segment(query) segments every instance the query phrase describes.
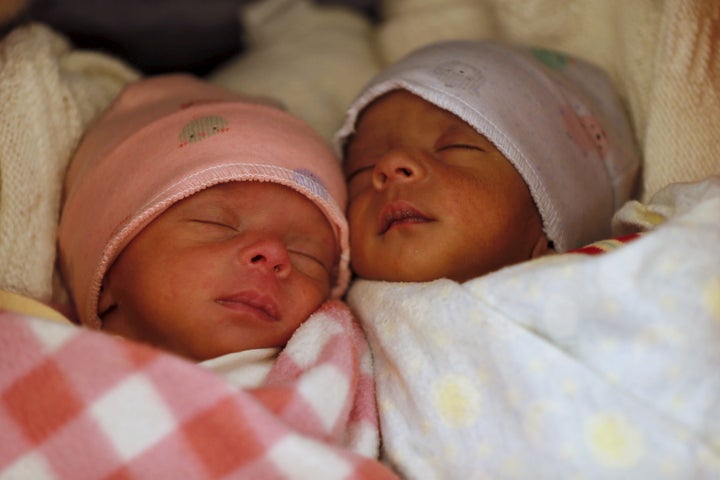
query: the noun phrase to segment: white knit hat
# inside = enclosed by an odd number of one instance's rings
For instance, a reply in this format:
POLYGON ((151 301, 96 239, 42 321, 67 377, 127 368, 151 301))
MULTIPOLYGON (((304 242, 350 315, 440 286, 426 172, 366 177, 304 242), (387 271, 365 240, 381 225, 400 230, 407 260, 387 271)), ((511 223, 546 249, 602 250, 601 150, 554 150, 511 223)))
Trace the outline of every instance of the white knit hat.
POLYGON ((336 145, 341 151, 354 130, 359 115, 373 100, 392 90, 404 89, 458 116, 490 140, 516 168, 527 184, 543 220, 545 233, 560 253, 609 236, 611 216, 633 193, 640 161, 626 114, 608 78, 600 69, 579 59, 545 50, 516 47, 488 41, 450 41, 430 45, 411 53, 376 76, 349 108, 344 124, 336 134, 336 145))

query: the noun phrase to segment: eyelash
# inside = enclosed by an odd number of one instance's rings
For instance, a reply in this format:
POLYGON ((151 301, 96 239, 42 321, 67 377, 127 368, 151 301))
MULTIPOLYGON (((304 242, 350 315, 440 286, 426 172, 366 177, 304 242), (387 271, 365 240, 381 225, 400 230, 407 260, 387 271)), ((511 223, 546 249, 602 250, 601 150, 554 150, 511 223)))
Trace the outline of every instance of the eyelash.
POLYGON ((346 183, 348 183, 359 174, 365 172, 369 170, 373 170, 375 167, 375 165, 371 165, 369 166, 363 167, 356 170, 350 173, 346 178, 346 183))
POLYGON ((202 219, 193 219, 192 222, 201 224, 214 226, 235 230, 235 228, 227 224, 210 220, 202 219))
MULTIPOLYGON (((292 254, 299 255, 312 261, 319 265, 321 268, 329 273, 330 269, 318 258, 313 255, 297 250, 287 249, 288 254, 292 254)), ((227 224, 210 220, 204 219, 192 219, 191 222, 206 225, 214 226, 232 230, 235 230, 235 228, 227 224)))
POLYGON ((440 152, 451 149, 468 149, 475 150, 483 152, 487 152, 486 149, 477 145, 465 144, 450 144, 452 145, 447 145, 439 147, 436 151, 440 152))
MULTIPOLYGON (((451 144, 442 146, 436 149, 437 152, 440 152, 452 149, 465 149, 474 150, 482 152, 488 152, 488 150, 482 147, 477 145, 467 144, 451 144)), ((376 165, 371 165, 364 167, 360 168, 350 173, 346 178, 346 183, 348 183, 355 177, 359 174, 365 172, 365 171, 374 169, 376 165)))
POLYGON ((328 267, 319 259, 316 257, 310 254, 301 251, 295 250, 288 250, 289 255, 290 254, 294 254, 299 255, 305 258, 309 259, 313 261, 320 266, 326 271, 329 271, 328 267))

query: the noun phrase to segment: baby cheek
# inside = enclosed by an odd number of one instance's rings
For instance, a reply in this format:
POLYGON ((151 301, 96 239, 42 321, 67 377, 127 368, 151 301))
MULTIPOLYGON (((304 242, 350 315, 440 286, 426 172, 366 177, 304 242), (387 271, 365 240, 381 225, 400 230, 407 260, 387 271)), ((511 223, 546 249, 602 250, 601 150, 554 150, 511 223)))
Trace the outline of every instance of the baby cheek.
POLYGON ((351 238, 355 237, 360 238, 365 235, 372 233, 374 230, 378 212, 373 206, 369 199, 362 197, 351 200, 347 212, 348 224, 351 238))
POLYGON ((295 310, 300 315, 299 321, 302 321, 319 307, 323 302, 329 298, 330 292, 330 285, 329 281, 314 281, 304 280, 295 286, 293 294, 286 295, 286 298, 296 298, 295 305, 289 305, 289 311, 295 310))
POLYGON ((234 278, 231 273, 233 263, 230 257, 226 257, 224 261, 218 262, 212 255, 196 253, 192 255, 179 255, 174 258, 167 259, 164 271, 164 280, 178 295, 190 288, 205 291, 209 290, 234 278))

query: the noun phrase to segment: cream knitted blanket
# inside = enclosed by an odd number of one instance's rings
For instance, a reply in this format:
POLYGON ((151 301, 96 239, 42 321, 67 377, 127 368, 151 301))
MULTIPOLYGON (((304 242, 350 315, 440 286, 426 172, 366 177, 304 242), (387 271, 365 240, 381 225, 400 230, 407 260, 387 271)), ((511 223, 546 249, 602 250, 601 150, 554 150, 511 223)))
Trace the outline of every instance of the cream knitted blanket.
POLYGON ((101 54, 74 50, 65 39, 42 25, 29 25, 15 30, 0 41, 0 184, 0 288, 45 301, 51 300, 53 289, 53 268, 55 257, 56 228, 65 167, 86 126, 109 104, 124 84, 138 76, 131 68, 114 59, 101 54))

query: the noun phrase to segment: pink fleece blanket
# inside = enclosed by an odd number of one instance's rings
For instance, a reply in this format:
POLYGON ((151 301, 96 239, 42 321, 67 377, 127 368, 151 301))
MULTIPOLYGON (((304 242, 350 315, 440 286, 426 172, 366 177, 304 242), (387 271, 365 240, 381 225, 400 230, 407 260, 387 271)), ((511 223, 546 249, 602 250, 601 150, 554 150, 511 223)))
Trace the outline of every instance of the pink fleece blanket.
POLYGON ((365 339, 343 303, 329 302, 300 328, 278 358, 264 384, 260 388, 238 391, 218 376, 197 365, 161 351, 97 332, 7 312, 0 312, 0 478, 50 478, 194 478, 397 478, 374 458, 378 447, 378 430, 370 358, 365 339))

